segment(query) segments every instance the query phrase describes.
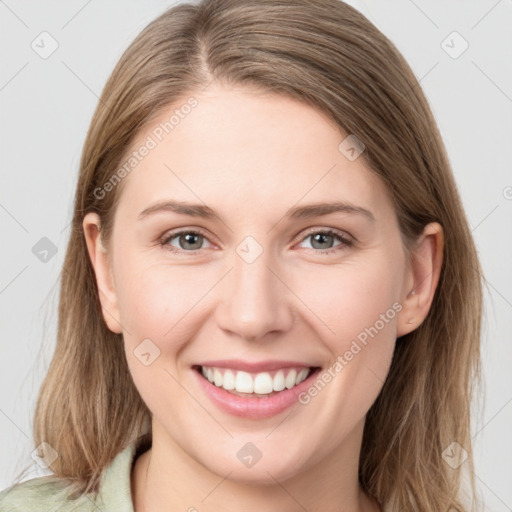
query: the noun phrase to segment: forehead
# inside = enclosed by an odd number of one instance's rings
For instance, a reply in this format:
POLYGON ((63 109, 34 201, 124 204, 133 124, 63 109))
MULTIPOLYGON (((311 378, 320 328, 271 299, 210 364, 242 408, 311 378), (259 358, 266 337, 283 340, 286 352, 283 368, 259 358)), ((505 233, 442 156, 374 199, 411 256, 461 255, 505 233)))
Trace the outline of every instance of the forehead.
POLYGON ((350 159, 338 148, 348 135, 322 112, 304 103, 285 96, 247 88, 221 87, 212 85, 204 92, 183 97, 159 113, 151 123, 139 133, 131 147, 131 151, 139 151, 144 145, 150 148, 137 162, 123 184, 122 203, 124 198, 133 207, 142 209, 150 202, 172 197, 185 201, 212 203, 217 207, 232 205, 251 214, 256 214, 274 207, 278 213, 300 201, 308 202, 346 200, 383 211, 392 208, 386 190, 380 179, 367 167, 363 158, 350 159))

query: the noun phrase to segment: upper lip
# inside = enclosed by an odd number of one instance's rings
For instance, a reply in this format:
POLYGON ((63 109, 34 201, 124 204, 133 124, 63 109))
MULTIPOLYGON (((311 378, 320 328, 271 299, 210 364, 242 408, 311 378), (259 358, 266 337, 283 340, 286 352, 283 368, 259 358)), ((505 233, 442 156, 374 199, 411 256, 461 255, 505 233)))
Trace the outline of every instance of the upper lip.
POLYGON ((276 370, 284 368, 310 368, 314 365, 306 364, 301 362, 286 360, 247 361, 238 359, 225 359, 223 360, 210 360, 199 363, 196 365, 201 366, 223 368, 231 369, 255 373, 276 370))

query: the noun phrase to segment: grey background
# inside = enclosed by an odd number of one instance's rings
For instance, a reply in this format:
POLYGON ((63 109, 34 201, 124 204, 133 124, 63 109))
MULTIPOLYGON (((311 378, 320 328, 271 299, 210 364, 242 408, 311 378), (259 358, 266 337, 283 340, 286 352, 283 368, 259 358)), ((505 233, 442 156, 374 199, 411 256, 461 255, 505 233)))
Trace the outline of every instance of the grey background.
MULTIPOLYGON (((32 464, 26 478, 48 474, 32 460, 31 428, 37 391, 53 354, 56 333, 58 278, 68 238, 74 190, 82 145, 97 99, 116 61, 137 33, 172 2, 166 1, 71 1, 65 2, 0 0, 0 56, 1 154, 0 221, 1 236, 0 295, 1 334, 0 385, 0 490, 10 485, 21 467, 32 464), (52 37, 59 44, 55 52, 43 59, 30 45, 42 52, 51 49, 52 37), (45 30, 51 37, 40 35, 45 30)), ((401 0, 351 1, 393 41, 411 65, 427 95, 445 142, 482 261, 488 287, 485 293, 486 308, 482 346, 485 382, 473 428, 477 481, 489 512, 512 511, 512 440, 512 384, 509 373, 512 367, 512 239, 511 235, 512 215, 512 44, 512 2, 508 0, 451 1, 401 0), (457 58, 452 58, 464 43, 453 31, 457 31, 470 46, 457 58)))

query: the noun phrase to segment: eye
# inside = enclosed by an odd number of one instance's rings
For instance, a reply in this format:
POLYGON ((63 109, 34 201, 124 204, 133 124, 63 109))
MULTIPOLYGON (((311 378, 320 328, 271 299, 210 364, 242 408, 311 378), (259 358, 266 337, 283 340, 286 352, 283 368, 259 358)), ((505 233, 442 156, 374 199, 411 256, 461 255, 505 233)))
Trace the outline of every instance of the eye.
POLYGON ((195 254, 198 250, 202 249, 203 242, 207 240, 206 236, 200 232, 192 230, 182 230, 172 233, 168 233, 161 239, 160 244, 167 249, 174 253, 186 253, 195 254))
POLYGON ((329 254, 350 246, 354 244, 353 240, 342 233, 332 229, 318 230, 319 229, 309 232, 306 236, 302 238, 303 241, 311 239, 311 249, 318 249, 316 252, 323 254, 329 254), (333 244, 336 239, 341 243, 333 246, 333 244))
MULTIPOLYGON (((206 248, 202 246, 205 241, 210 243, 207 238, 201 231, 190 230, 181 230, 165 234, 160 241, 161 246, 174 253, 188 253, 194 255, 201 249, 206 248)), ((306 236, 301 239, 302 243, 306 240, 311 239, 311 248, 316 252, 322 254, 328 254, 353 246, 354 241, 343 233, 332 229, 326 229, 320 230, 316 229, 309 232, 306 236), (336 240, 338 240, 338 244, 333 245, 336 240)))

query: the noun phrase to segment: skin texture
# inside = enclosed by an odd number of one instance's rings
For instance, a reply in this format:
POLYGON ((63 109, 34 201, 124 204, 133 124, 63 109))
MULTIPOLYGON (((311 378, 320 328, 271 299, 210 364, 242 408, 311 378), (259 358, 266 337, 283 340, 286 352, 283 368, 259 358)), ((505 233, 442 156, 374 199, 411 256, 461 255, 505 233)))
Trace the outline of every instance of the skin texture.
MULTIPOLYGON (((379 394, 388 371, 397 337, 414 330, 427 315, 439 277, 443 242, 442 227, 436 223, 428 224, 410 261, 406 258, 393 206, 384 185, 360 157, 351 162, 337 148, 346 135, 321 112, 293 99, 246 88, 215 84, 195 96, 199 104, 124 179, 107 252, 99 234, 97 214, 87 214, 83 224, 89 252, 96 274, 105 321, 111 330, 123 334, 127 359, 134 382, 152 413, 153 447, 137 459, 132 476, 132 493, 136 512, 195 509, 202 511, 371 511, 379 508, 362 493, 356 476, 366 413, 379 394), (201 361, 230 358, 258 361, 271 359, 294 360, 328 369, 359 335, 397 302, 402 308, 307 406, 298 403, 275 417, 257 420, 233 416, 218 409, 204 394, 191 367, 201 361), (364 215, 344 212, 299 219, 285 218, 287 208, 328 201, 346 201, 372 211, 374 222, 364 215), (142 211, 156 203, 171 199, 209 205, 224 221, 162 211, 137 218, 142 211), (253 237, 264 251, 249 265, 235 250, 247 236, 253 237), (147 367, 133 354, 137 346, 149 337, 161 354, 147 367), (246 442, 251 442, 262 452, 262 459, 249 469, 235 455, 246 442), (206 235, 189 243, 178 235, 162 246, 158 240, 180 227, 206 235), (312 235, 332 227, 354 242, 350 247, 335 237, 316 244, 312 235), (182 253, 171 253, 169 244, 182 253)), ((132 148, 139 148, 154 126, 138 134, 132 148)), ((175 106, 162 113, 155 123, 169 119, 175 106)))

